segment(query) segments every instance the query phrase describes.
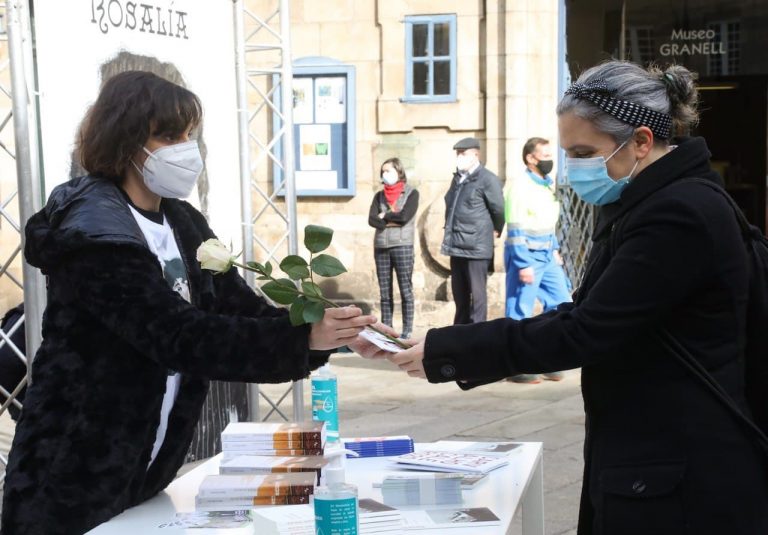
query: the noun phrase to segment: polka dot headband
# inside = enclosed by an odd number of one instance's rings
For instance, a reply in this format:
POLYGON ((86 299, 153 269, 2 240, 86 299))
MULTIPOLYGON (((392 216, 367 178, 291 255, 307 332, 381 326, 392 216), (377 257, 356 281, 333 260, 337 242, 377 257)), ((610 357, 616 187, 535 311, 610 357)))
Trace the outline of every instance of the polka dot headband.
POLYGON ((661 113, 641 105, 621 99, 617 99, 612 96, 615 91, 610 90, 604 80, 600 79, 584 84, 574 83, 565 91, 565 95, 572 95, 578 99, 590 101, 605 112, 623 122, 635 127, 644 126, 648 127, 657 138, 667 139, 671 136, 672 120, 668 114, 661 113))

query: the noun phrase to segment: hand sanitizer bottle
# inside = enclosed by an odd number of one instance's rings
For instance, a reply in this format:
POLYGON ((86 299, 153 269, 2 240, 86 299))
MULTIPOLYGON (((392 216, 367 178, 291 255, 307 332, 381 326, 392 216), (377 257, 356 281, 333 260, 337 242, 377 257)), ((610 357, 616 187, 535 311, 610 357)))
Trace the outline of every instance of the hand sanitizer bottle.
POLYGON ((315 519, 315 530, 317 535, 358 535, 359 530, 358 509, 358 492, 356 486, 345 482, 344 456, 348 453, 357 456, 356 452, 344 449, 336 449, 326 452, 325 458, 330 458, 330 463, 326 468, 322 486, 316 487, 313 496, 315 519))
POLYGON ((317 372, 312 375, 311 382, 312 414, 313 420, 318 421, 326 421, 327 442, 331 443, 337 443, 339 438, 338 400, 337 383, 336 375, 331 371, 329 364, 324 364, 317 372))

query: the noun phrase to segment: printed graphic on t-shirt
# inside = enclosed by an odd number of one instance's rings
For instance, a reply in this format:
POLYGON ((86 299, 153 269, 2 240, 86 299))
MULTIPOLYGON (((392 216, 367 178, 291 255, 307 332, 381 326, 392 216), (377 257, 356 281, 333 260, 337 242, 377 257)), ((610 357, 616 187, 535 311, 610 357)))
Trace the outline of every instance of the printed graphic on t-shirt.
POLYGON ((182 296, 186 301, 190 302, 190 294, 186 271, 185 267, 181 258, 173 258, 173 259, 164 260, 162 268, 165 280, 166 280, 171 288, 182 296))

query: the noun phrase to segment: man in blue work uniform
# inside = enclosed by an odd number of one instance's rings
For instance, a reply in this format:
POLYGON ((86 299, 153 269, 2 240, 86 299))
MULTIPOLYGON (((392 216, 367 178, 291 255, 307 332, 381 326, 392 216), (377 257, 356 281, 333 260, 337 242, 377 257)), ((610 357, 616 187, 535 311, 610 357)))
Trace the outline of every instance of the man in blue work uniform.
MULTIPOLYGON (((505 198, 505 217, 507 225, 507 239, 505 245, 506 291, 506 316, 515 319, 531 318, 536 298, 540 301, 545 311, 552 309, 561 303, 571 301, 568 284, 562 265, 562 260, 558 252, 559 246, 555 233, 560 207, 554 195, 554 182, 548 175, 553 165, 549 143, 546 139, 535 137, 528 140, 523 147, 523 160, 526 166, 524 172, 512 177, 505 198)), ((513 382, 537 383, 541 380, 538 375, 522 374, 511 378, 513 382)), ((545 379, 562 380, 563 374, 559 372, 552 374, 544 374, 545 379)))
POLYGON ((445 197, 446 207, 446 220, 441 252, 450 257, 451 277, 451 287, 456 307, 454 324, 467 324, 485 321, 487 316, 487 292, 486 288, 488 271, 492 266, 494 247, 494 237, 500 237, 504 224, 503 192, 498 177, 480 163, 480 145, 478 140, 470 137, 458 141, 453 148, 456 152, 456 168, 450 188, 445 197))

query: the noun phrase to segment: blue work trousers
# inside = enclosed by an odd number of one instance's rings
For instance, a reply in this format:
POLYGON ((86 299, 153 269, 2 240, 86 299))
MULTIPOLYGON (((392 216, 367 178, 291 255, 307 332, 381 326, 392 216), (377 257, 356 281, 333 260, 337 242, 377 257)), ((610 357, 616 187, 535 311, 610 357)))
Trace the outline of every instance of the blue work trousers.
POLYGON ((534 304, 537 297, 542 304, 545 312, 556 307, 561 303, 572 301, 568 282, 563 269, 555 260, 553 250, 535 250, 529 251, 533 260, 530 266, 534 268, 535 278, 533 284, 523 284, 519 278, 519 270, 512 261, 512 246, 506 244, 505 249, 506 288, 506 300, 505 313, 507 317, 515 319, 529 318, 533 315, 534 304))

